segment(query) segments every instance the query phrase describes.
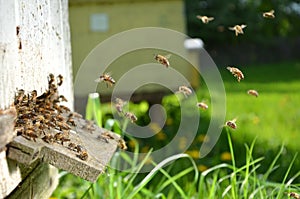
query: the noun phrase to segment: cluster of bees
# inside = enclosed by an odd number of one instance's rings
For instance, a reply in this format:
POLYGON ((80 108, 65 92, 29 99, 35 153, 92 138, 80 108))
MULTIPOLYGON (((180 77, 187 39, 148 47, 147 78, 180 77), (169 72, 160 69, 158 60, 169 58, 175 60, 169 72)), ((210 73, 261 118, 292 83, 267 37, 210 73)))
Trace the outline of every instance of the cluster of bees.
POLYGON ((71 142, 70 135, 71 128, 76 126, 75 117, 80 118, 83 116, 75 112, 71 112, 69 108, 59 103, 68 101, 63 95, 58 95, 58 86, 61 86, 63 82, 63 76, 59 75, 55 78, 54 74, 50 74, 48 78, 48 88, 42 95, 38 96, 36 90, 31 91, 29 94, 25 94, 25 90, 18 90, 15 96, 14 105, 17 111, 17 117, 15 127, 17 134, 22 136, 27 139, 36 141, 36 139, 40 139, 49 144, 57 143, 63 145, 67 142, 70 144, 66 147, 77 152, 77 156, 84 161, 88 158, 87 150, 82 146, 71 142))

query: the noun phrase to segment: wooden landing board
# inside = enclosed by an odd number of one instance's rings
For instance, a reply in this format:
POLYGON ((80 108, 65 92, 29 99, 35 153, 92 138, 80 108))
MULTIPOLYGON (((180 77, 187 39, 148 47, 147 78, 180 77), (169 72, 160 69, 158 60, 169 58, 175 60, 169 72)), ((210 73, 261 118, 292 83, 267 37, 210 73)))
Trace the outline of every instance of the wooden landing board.
MULTIPOLYGON (((108 139, 101 136, 103 132, 107 133, 107 130, 100 128, 94 124, 91 126, 88 121, 80 118, 74 118, 76 126, 72 128, 69 138, 70 140, 63 143, 56 141, 52 143, 48 143, 38 137, 36 141, 27 139, 21 136, 17 136, 9 145, 8 150, 8 157, 21 163, 29 165, 39 159, 41 162, 48 163, 60 169, 63 169, 88 181, 95 182, 100 174, 104 172, 106 166, 110 160, 117 148, 120 137, 112 132, 109 132, 112 138, 108 139), (79 152, 69 147, 70 142, 81 146, 86 149, 88 156, 87 160, 83 160, 78 157, 79 152)), ((59 132, 58 130, 50 130, 52 131, 59 132)))

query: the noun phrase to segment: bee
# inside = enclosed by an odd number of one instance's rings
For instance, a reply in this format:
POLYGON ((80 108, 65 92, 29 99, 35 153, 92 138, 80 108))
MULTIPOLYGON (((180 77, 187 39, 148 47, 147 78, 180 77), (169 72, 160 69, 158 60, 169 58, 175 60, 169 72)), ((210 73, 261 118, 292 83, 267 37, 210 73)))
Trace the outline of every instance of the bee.
POLYGON ((24 132, 22 134, 23 137, 27 139, 31 139, 32 138, 34 142, 36 142, 36 138, 38 138, 38 136, 35 132, 34 129, 30 128, 25 128, 24 132))
POLYGON ((273 10, 269 10, 271 11, 265 12, 263 13, 263 17, 266 18, 275 18, 275 14, 274 16, 275 11, 273 10))
POLYGON ((68 102, 68 100, 66 99, 64 95, 61 95, 58 97, 60 103, 61 102, 68 102))
POLYGON ((235 77, 236 77, 238 81, 239 83, 240 81, 240 80, 244 79, 244 76, 240 69, 233 67, 229 67, 228 65, 227 70, 229 70, 234 76, 235 77))
POLYGON ((82 146, 81 145, 77 145, 76 150, 77 148, 77 152, 80 153, 76 156, 78 157, 82 160, 87 160, 88 156, 87 150, 82 146))
POLYGON ((84 127, 86 130, 91 131, 95 131, 96 129, 94 126, 94 121, 87 121, 87 123, 84 127))
POLYGON ((115 106, 117 110, 119 113, 123 113, 123 108, 126 103, 127 102, 125 102, 121 99, 120 98, 116 98, 115 102, 116 100, 115 106))
POLYGON ((288 196, 293 198, 296 199, 300 199, 300 195, 299 194, 294 192, 289 192, 291 193, 287 193, 288 196))
POLYGON ((16 105, 21 103, 22 102, 25 95, 25 91, 22 89, 21 89, 16 92, 18 93, 15 97, 14 105, 15 104, 16 105))
POLYGON ((201 20, 202 20, 203 23, 206 24, 215 19, 213 18, 215 17, 210 17, 198 15, 196 17, 201 20))
POLYGON ((236 25, 233 27, 229 27, 229 30, 235 31, 235 35, 238 36, 238 34, 244 34, 243 29, 247 27, 248 26, 243 24, 241 25, 236 25))
POLYGON ((50 72, 48 79, 48 83, 50 88, 50 85, 54 83, 55 79, 54 75, 51 73, 50 72))
POLYGON ((125 141, 121 138, 118 140, 118 145, 120 149, 125 150, 127 149, 127 146, 125 141))
POLYGON ((196 106, 205 110, 208 109, 208 105, 206 103, 202 102, 199 102, 195 105, 198 105, 196 106))
POLYGON ((68 124, 64 122, 56 121, 56 123, 59 128, 59 130, 70 130, 71 128, 68 124))
POLYGON ((186 86, 179 86, 179 90, 176 92, 184 94, 185 97, 187 97, 187 96, 192 94, 192 90, 186 86))
POLYGON ((67 112, 70 112, 70 109, 67 107, 63 105, 60 105, 58 109, 59 112, 63 112, 61 111, 63 110, 67 112))
POLYGON ((228 121, 226 121, 225 126, 227 126, 233 129, 236 129, 237 128, 236 121, 237 119, 236 118, 228 121))
POLYGON ((138 118, 132 113, 130 112, 126 112, 124 115, 125 117, 129 119, 132 123, 136 122, 138 118))
POLYGON ((76 126, 76 124, 74 120, 74 119, 69 117, 67 120, 67 123, 71 124, 72 126, 76 126))
POLYGON ((112 134, 108 132, 110 131, 106 131, 102 133, 100 133, 102 134, 98 136, 98 139, 102 139, 107 143, 109 143, 109 139, 113 139, 112 140, 115 138, 111 135, 112 134))
POLYGON ((69 131, 64 131, 62 132, 57 133, 54 135, 54 139, 57 141, 60 141, 63 146, 64 141, 65 142, 66 142, 70 141, 69 136, 69 131))
POLYGON ((47 143, 52 144, 53 143, 55 138, 54 137, 52 134, 47 134, 41 139, 47 143))
POLYGON ((115 85, 115 80, 111 77, 109 73, 105 73, 101 75, 100 76, 99 78, 94 81, 96 82, 100 82, 104 81, 105 82, 107 87, 109 86, 107 85, 113 86, 114 83, 115 85))
POLYGON ((248 94, 253 96, 258 97, 259 94, 258 93, 256 90, 248 90, 247 92, 248 94))
POLYGON ((154 59, 160 63, 161 64, 167 67, 167 69, 170 65, 168 58, 169 60, 171 56, 171 54, 165 55, 165 56, 158 54, 157 53, 154 57, 154 59))
POLYGON ((82 115, 76 112, 73 112, 69 114, 68 117, 70 118, 75 117, 80 118, 84 117, 82 115))
POLYGON ((57 83, 58 81, 57 85, 60 86, 62 85, 63 81, 63 77, 60 73, 57 78, 58 78, 58 79, 57 83))
POLYGON ((77 145, 75 144, 76 143, 70 142, 68 146, 68 150, 69 149, 73 151, 77 151, 77 145))

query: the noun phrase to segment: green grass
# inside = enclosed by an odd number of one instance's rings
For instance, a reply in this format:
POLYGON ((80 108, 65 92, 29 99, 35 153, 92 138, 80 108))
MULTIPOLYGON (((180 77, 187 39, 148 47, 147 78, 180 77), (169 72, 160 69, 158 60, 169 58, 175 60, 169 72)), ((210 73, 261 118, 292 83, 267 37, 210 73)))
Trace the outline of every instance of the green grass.
MULTIPOLYGON (((300 131, 299 121, 300 117, 300 62, 289 62, 276 64, 239 67, 244 73, 245 79, 238 83, 234 77, 227 71, 225 66, 219 68, 226 88, 227 108, 227 119, 237 118, 238 127, 235 131, 225 128, 217 144, 209 155, 210 156, 200 160, 185 154, 170 157, 162 162, 149 161, 146 157, 138 163, 137 156, 131 158, 121 151, 117 152, 113 158, 105 174, 101 175, 96 183, 92 184, 70 174, 62 173, 59 186, 52 196, 60 198, 186 198, 288 198, 287 193, 292 191, 300 193, 299 167, 300 163, 296 153, 299 149, 300 131), (132 166, 128 172, 115 170, 121 163, 121 159, 132 166), (150 163, 155 167, 151 172, 144 174, 138 174, 138 171, 150 163), (258 98, 247 95, 247 89, 256 89, 260 94, 258 98), (227 160, 221 158, 223 152, 231 154, 227 160), (200 168, 201 165, 206 167, 206 170, 200 168), (163 166, 167 163, 171 165, 163 166)), ((170 121, 161 131, 168 136, 163 140, 157 141, 155 137, 146 142, 127 137, 127 141, 136 143, 134 148, 129 148, 137 154, 141 149, 150 148, 146 156, 151 157, 151 151, 160 147, 168 142, 168 137, 176 132, 176 126, 180 121, 179 108, 176 104, 176 98, 173 94, 164 98, 163 103, 170 121)), ((110 119, 111 111, 110 104, 95 103, 90 103, 87 108, 89 119, 95 119, 97 123, 102 125, 106 128, 112 129, 121 135, 125 135, 128 120, 122 118, 118 121, 110 119), (100 117, 103 121, 97 121, 100 117)), ((139 125, 146 125, 149 121, 147 111, 149 107, 146 101, 139 104, 130 104, 131 111, 137 114, 139 125)), ((197 92, 199 99, 209 99, 209 94, 204 85, 197 92)), ((201 115, 201 122, 208 123, 210 116, 209 110, 201 115)), ((195 141, 189 150, 199 149, 199 142, 195 141)), ((199 136, 205 130, 207 124, 199 128, 199 136)), ((193 108, 194 104, 189 105, 187 100, 186 108, 193 108)))
POLYGON ((238 117, 238 121, 239 129, 234 137, 242 141, 247 140, 249 136, 252 138, 258 136, 258 143, 261 142, 267 147, 275 147, 280 145, 283 143, 290 148, 295 150, 299 150, 299 143, 294 140, 300 140, 300 119, 300 66, 300 62, 283 63, 264 65, 241 67, 239 68, 244 72, 245 78, 238 84, 228 71, 222 70, 227 98, 227 114, 228 118, 238 117), (259 97, 257 98, 250 96, 245 92, 250 89, 256 89, 259 93, 259 97))

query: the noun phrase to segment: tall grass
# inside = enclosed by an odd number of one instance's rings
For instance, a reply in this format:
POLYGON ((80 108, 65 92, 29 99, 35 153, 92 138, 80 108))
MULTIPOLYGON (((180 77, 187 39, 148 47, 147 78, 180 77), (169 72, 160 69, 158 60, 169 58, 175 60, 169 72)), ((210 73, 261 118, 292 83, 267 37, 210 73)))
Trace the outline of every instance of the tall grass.
MULTIPOLYGON (((125 152, 121 151, 116 152, 107 168, 106 173, 102 174, 95 183, 90 183, 62 171, 59 188, 53 193, 53 197, 62 198, 135 198, 139 199, 156 198, 212 198, 230 198, 234 199, 245 198, 282 198, 291 191, 300 192, 299 184, 292 184, 300 176, 300 171, 290 177, 290 172, 297 155, 297 153, 290 163, 281 182, 273 182, 269 180, 270 176, 275 173, 280 166, 278 162, 279 157, 283 155, 284 147, 282 146, 264 174, 259 173, 258 170, 263 163, 264 157, 255 157, 253 153, 255 146, 256 138, 249 146, 245 143, 245 163, 237 167, 235 153, 235 143, 232 139, 231 131, 226 128, 227 139, 231 157, 231 163, 220 163, 199 173, 197 164, 193 158, 186 154, 178 154, 167 158, 161 162, 154 162, 151 158, 151 148, 142 161, 138 162, 138 154, 140 150, 139 144, 134 138, 126 137, 134 143, 134 156, 130 157, 125 152), (148 174, 141 174, 139 173, 148 164, 155 166, 148 174), (124 161, 131 165, 129 170, 124 171, 120 169, 120 164, 124 161), (175 169, 175 164, 181 164, 180 171, 175 169)), ((119 131, 121 135, 125 135, 126 129, 128 122, 126 119, 119 122, 112 119, 105 122, 104 127, 110 130, 119 131)), ((92 115, 89 119, 99 120, 99 114, 101 104, 97 102, 87 104, 87 114, 92 115)), ((98 121, 96 124, 102 124, 102 123, 98 121)))

